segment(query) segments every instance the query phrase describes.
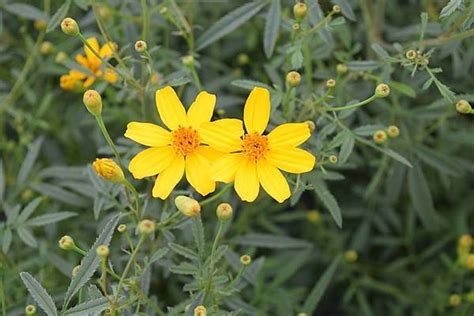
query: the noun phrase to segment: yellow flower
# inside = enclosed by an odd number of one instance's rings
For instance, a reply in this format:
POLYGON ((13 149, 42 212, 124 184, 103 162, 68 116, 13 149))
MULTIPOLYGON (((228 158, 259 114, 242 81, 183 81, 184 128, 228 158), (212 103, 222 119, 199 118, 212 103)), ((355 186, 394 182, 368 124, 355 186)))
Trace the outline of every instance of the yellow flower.
POLYGON ((128 124, 125 136, 143 145, 151 147, 137 154, 130 162, 129 170, 136 179, 140 179, 158 174, 151 194, 155 197, 166 199, 185 173, 188 182, 202 195, 207 195, 215 190, 215 182, 211 178, 210 171, 211 161, 220 156, 220 153, 205 145, 201 136, 201 123, 209 122, 213 114, 216 100, 215 96, 204 91, 200 92, 186 113, 185 109, 173 88, 168 86, 156 91, 156 105, 162 121, 170 131, 154 124, 137 122, 132 122, 128 124))
MULTIPOLYGON (((107 67, 86 45, 84 48, 85 52, 85 56, 81 54, 76 54, 75 61, 83 67, 89 70, 91 73, 85 73, 75 69, 70 70, 68 74, 60 77, 60 84, 61 88, 67 91, 72 91, 90 87, 98 78, 103 79, 111 83, 115 83, 118 79, 117 73, 113 70, 107 67)), ((95 37, 87 38, 87 43, 104 59, 108 59, 112 57, 113 50, 117 49, 116 44, 111 42, 106 43, 104 46, 100 47, 98 40, 95 37)))
POLYGON ((251 202, 255 200, 259 192, 260 184, 267 193, 276 200, 281 203, 291 196, 291 192, 288 183, 279 169, 291 173, 297 174, 312 171, 316 158, 310 153, 297 147, 306 141, 310 136, 310 130, 307 123, 289 123, 278 126, 267 135, 262 135, 266 128, 270 117, 270 94, 267 89, 256 87, 251 92, 246 102, 244 110, 244 121, 247 134, 244 135, 242 121, 235 119, 224 119, 202 125, 201 134, 205 142, 217 150, 228 153, 214 161, 211 172, 214 180, 228 183, 234 181, 235 190, 242 200, 251 202))

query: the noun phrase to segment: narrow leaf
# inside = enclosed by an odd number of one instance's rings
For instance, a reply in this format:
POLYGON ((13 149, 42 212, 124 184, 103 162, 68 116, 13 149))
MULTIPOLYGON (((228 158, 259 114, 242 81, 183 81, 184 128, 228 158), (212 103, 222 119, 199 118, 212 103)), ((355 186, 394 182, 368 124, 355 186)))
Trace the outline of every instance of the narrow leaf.
POLYGON ((339 228, 342 228, 342 217, 340 208, 337 201, 329 190, 324 182, 320 180, 314 180, 313 184, 316 194, 321 201, 328 209, 331 215, 335 221, 339 228))
POLYGON ((67 310, 64 314, 67 315, 72 315, 77 316, 95 314, 93 315, 100 313, 109 307, 110 304, 108 299, 106 297, 102 297, 102 298, 91 300, 75 306, 67 310))
POLYGON ((267 248, 280 248, 284 249, 301 248, 309 247, 312 245, 305 240, 290 237, 277 235, 256 233, 250 233, 245 235, 236 237, 231 240, 231 242, 236 244, 248 246, 267 248))
POLYGON ((27 272, 21 272, 20 275, 21 278, 28 291, 35 301, 48 316, 57 316, 57 310, 53 300, 47 292, 37 280, 27 272))
POLYGON ((49 32, 56 28, 66 15, 69 9, 71 2, 71 0, 66 0, 59 8, 56 12, 51 18, 48 24, 46 32, 49 32))
POLYGON ((266 19, 263 42, 264 44, 264 49, 266 57, 269 58, 272 56, 274 50, 278 35, 278 31, 280 26, 281 5, 280 0, 273 0, 267 14, 266 19))
POLYGON ((38 156, 41 145, 43 141, 43 138, 38 138, 33 142, 28 151, 21 165, 18 175, 17 179, 18 185, 22 185, 25 181, 29 175, 38 156))
POLYGON ((58 213, 47 214, 41 215, 31 219, 26 222, 27 225, 32 226, 42 226, 60 221, 77 215, 77 213, 71 212, 56 212, 58 213))

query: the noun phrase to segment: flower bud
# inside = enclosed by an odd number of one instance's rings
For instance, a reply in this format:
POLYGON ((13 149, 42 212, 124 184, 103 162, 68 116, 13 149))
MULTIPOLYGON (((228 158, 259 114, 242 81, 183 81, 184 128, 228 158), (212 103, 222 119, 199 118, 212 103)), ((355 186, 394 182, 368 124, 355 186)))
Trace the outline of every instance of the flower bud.
POLYGON ((115 183, 122 183, 125 179, 124 173, 118 164, 114 160, 107 158, 97 158, 93 163, 93 168, 99 176, 108 181, 115 183))
POLYGON ((293 11, 294 15, 297 20, 302 20, 307 14, 307 5, 304 3, 298 2, 300 3, 296 3, 293 7, 293 11))
POLYGON ((61 51, 57 53, 55 57, 55 62, 61 64, 66 61, 68 57, 66 53, 62 51, 61 51))
POLYGON ((127 231, 127 229, 128 229, 126 224, 120 224, 117 229, 118 232, 123 233, 127 231))
POLYGON ((27 305, 25 308, 25 314, 28 315, 36 315, 36 306, 34 305, 27 305))
POLYGON ((334 88, 336 85, 336 81, 333 79, 329 79, 328 81, 327 79, 326 86, 328 88, 334 88))
POLYGON ((187 66, 188 67, 192 67, 194 64, 194 57, 192 55, 189 55, 182 57, 182 61, 183 65, 187 66))
POLYGON ((299 85, 301 81, 301 75, 296 71, 291 71, 287 74, 286 79, 286 81, 289 86, 291 87, 295 87, 299 85))
POLYGON ((308 316, 307 313, 301 312, 302 313, 298 313, 297 316, 308 316))
POLYGON ((47 41, 41 43, 40 50, 41 54, 46 55, 52 52, 54 48, 53 44, 51 42, 47 41))
POLYGON ((46 21, 42 20, 35 20, 34 23, 34 28, 40 31, 43 30, 44 30, 47 28, 47 24, 46 21))
POLYGON ((329 155, 329 160, 332 164, 336 164, 338 161, 338 157, 335 155, 331 155, 330 157, 329 155))
POLYGON ((153 233, 155 230, 155 222, 151 220, 147 219, 145 219, 140 222, 138 226, 138 230, 140 234, 148 234, 146 235, 153 233))
POLYGON ((321 215, 319 211, 315 210, 311 211, 309 211, 307 215, 307 220, 312 223, 316 224, 321 222, 321 215))
POLYGON ((73 19, 69 17, 66 18, 61 21, 61 28, 63 32, 67 35, 72 36, 76 36, 80 33, 79 28, 77 22, 73 19))
POLYGON ((96 252, 99 257, 104 258, 108 257, 110 253, 109 247, 106 245, 100 245, 96 248, 96 252))
POLYGON ((383 98, 387 97, 390 93, 390 87, 386 84, 378 84, 375 90, 375 96, 378 98, 383 98))
POLYGON ((357 261, 358 257, 358 253, 354 250, 349 250, 345 252, 344 257, 345 261, 349 263, 353 263, 357 261))
POLYGON ((233 213, 233 209, 231 205, 227 203, 222 203, 218 205, 216 210, 216 214, 220 221, 224 222, 228 220, 232 217, 233 213))
POLYGON ((59 240, 59 247, 64 250, 70 250, 75 248, 76 246, 74 241, 70 236, 66 235, 59 240))
POLYGON ((316 126, 314 122, 309 120, 305 122, 308 126, 310 130, 310 132, 313 132, 316 128, 316 126))
POLYGON ((471 113, 472 109, 470 103, 465 100, 459 100, 456 104, 456 111, 462 114, 466 114, 471 113))
POLYGON ((295 32, 299 31, 301 27, 299 23, 294 23, 292 26, 292 30, 295 32))
POLYGON ((197 306, 194 310, 194 316, 206 316, 207 314, 207 310, 205 306, 201 305, 197 306))
POLYGON ((87 109, 92 115, 96 116, 101 115, 102 109, 102 99, 99 93, 95 90, 87 90, 83 95, 83 102, 87 109))
POLYGON ((221 117, 223 117, 224 116, 226 112, 225 109, 221 108, 219 109, 217 109, 217 114, 221 117))
POLYGON ((185 216, 190 217, 198 216, 199 215, 201 211, 201 207, 199 203, 195 200, 186 196, 180 195, 175 198, 175 204, 178 210, 184 214, 185 216))
POLYGON ((474 270, 474 254, 471 254, 467 255, 464 261, 464 265, 467 269, 472 270, 474 270))
POLYGON ((407 59, 412 60, 416 58, 417 56, 417 54, 415 50, 408 50, 405 55, 407 59))
POLYGON ((374 133, 373 138, 374 142, 377 144, 381 144, 385 143, 386 139, 387 139, 387 135, 385 131, 382 130, 378 130, 374 133))
POLYGON ((101 18, 105 20, 106 20, 110 17, 112 13, 111 10, 108 5, 99 5, 98 8, 98 13, 101 18))
POLYGON ((474 303, 474 291, 470 291, 472 292, 467 293, 465 296, 466 301, 470 303, 474 303))
POLYGON ((245 266, 249 265, 251 262, 251 257, 248 255, 244 255, 240 257, 240 262, 245 266))
POLYGON ((389 137, 394 138, 398 137, 400 133, 400 131, 398 127, 394 125, 390 125, 387 130, 387 133, 389 137))
POLYGON ((336 67, 336 69, 337 73, 342 75, 346 73, 347 73, 348 69, 346 65, 344 64, 338 64, 336 67))
POLYGON ((458 241, 458 246, 466 249, 470 249, 472 247, 473 241, 472 236, 468 234, 465 234, 461 236, 458 241))
POLYGON ((243 53, 241 53, 237 56, 237 60, 238 64, 242 66, 248 64, 250 60, 248 55, 243 53))
POLYGON ((145 41, 141 40, 140 40, 136 42, 134 48, 135 46, 135 50, 140 53, 145 51, 147 48, 147 43, 145 41))
POLYGON ((340 13, 341 11, 341 7, 339 5, 335 5, 332 7, 332 11, 335 13, 340 13))
POLYGON ((449 300, 449 305, 452 306, 458 306, 461 302, 461 296, 458 294, 452 294, 452 296, 451 294, 449 298, 448 302, 449 300))
POLYGON ((75 277, 79 271, 80 267, 80 265, 78 265, 73 268, 71 273, 72 277, 75 277))

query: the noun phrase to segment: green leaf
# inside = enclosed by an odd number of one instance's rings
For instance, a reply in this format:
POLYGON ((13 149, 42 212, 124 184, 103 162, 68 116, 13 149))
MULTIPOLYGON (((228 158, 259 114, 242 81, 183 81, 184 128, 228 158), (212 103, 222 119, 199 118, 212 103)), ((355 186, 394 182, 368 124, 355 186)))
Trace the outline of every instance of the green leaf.
POLYGON ((172 273, 178 274, 191 275, 195 275, 199 274, 199 269, 195 266, 191 264, 186 262, 183 262, 178 265, 171 266, 169 269, 172 273))
POLYGON ((340 163, 345 163, 349 157, 353 150, 355 141, 355 139, 351 132, 346 131, 345 134, 346 134, 342 143, 340 150, 338 159, 340 163))
POLYGON ((356 17, 352 8, 348 1, 349 0, 332 0, 333 3, 338 5, 341 7, 341 11, 344 16, 350 20, 355 21, 356 21, 356 17))
POLYGON ((303 66, 304 58, 302 51, 300 49, 296 49, 291 56, 291 63, 292 69, 299 69, 303 66))
POLYGON ((173 251, 178 254, 179 254, 184 257, 193 260, 198 260, 198 254, 192 250, 186 247, 170 242, 169 244, 168 242, 168 247, 173 251))
POLYGON ((436 80, 438 79, 434 80, 435 84, 437 87, 441 95, 450 102, 453 103, 456 101, 456 97, 453 91, 450 90, 450 88, 438 80, 436 80))
POLYGON ((46 32, 48 33, 49 32, 56 28, 59 24, 65 17, 69 9, 71 2, 71 0, 66 0, 59 8, 56 12, 51 18, 48 24, 46 32))
POLYGON ((413 206, 419 217, 423 225, 428 229, 434 229, 438 227, 437 219, 437 215, 427 181, 422 170, 417 162, 413 162, 413 168, 408 171, 408 187, 409 193, 413 206))
POLYGON ((241 236, 234 237, 230 242, 241 245, 257 247, 265 248, 288 249, 295 249, 300 248, 311 247, 311 244, 305 240, 284 236, 278 235, 255 233, 251 233, 241 236))
POLYGON ((84 198, 79 195, 66 190, 58 186, 53 185, 46 183, 35 183, 30 185, 31 189, 42 194, 50 197, 61 202, 71 205, 79 207, 84 207, 89 205, 89 202, 84 198))
POLYGON ((371 47, 378 56, 383 60, 384 60, 390 57, 390 56, 388 53, 381 45, 377 43, 373 43, 371 46, 371 47))
POLYGON ((424 147, 420 146, 416 148, 415 153, 423 162, 438 170, 439 172, 447 174, 453 176, 458 176, 462 175, 463 171, 462 169, 456 162, 452 161, 451 157, 442 153, 428 148, 423 146, 424 147))
POLYGON ((152 264, 166 255, 169 251, 169 249, 167 248, 162 248, 160 249, 159 249, 152 255, 151 256, 148 263, 150 265, 152 264))
POLYGON ((3 161, 4 160, 0 159, 0 203, 4 200, 4 196, 5 192, 6 184, 5 174, 3 165, 3 161))
POLYGON ((77 316, 94 314, 95 315, 102 312, 110 306, 110 303, 108 299, 104 297, 101 298, 92 300, 82 303, 71 308, 67 310, 64 314, 65 315, 72 315, 77 316))
POLYGON ((77 215, 77 213, 71 212, 58 212, 56 213, 46 214, 38 216, 27 221, 26 224, 29 226, 42 226, 61 221, 66 219, 77 215))
POLYGON ((347 63, 347 66, 349 70, 354 71, 367 71, 374 70, 379 67, 379 65, 376 61, 368 60, 366 61, 352 61, 347 63))
POLYGON ((205 241, 204 234, 204 230, 201 218, 201 216, 196 216, 192 218, 192 232, 198 251, 199 255, 202 257, 204 253, 205 241))
POLYGON ((411 168, 412 168, 412 164, 404 157, 391 149, 387 148, 380 147, 365 139, 360 137, 356 137, 356 140, 370 147, 385 154, 403 164, 411 168))
POLYGON ((25 222, 31 215, 36 209, 38 207, 42 200, 42 197, 37 197, 28 204, 21 212, 18 218, 17 222, 20 223, 20 224, 25 222))
POLYGON ((18 185, 21 186, 25 181, 28 177, 38 156, 40 148, 43 141, 43 137, 40 137, 35 140, 31 145, 21 165, 17 178, 18 185))
POLYGON ((327 187, 324 181, 323 181, 317 179, 313 181, 314 190, 316 194, 321 201, 328 209, 331 215, 335 221, 339 228, 342 228, 342 217, 339 205, 337 201, 327 187))
POLYGON ((215 23, 197 39, 197 49, 198 51, 210 45, 234 30, 247 21, 255 15, 266 5, 266 1, 255 1, 246 4, 232 11, 220 19, 215 23))
POLYGON ((36 248, 37 246, 37 242, 30 229, 26 227, 20 226, 21 227, 17 227, 17 233, 21 240, 27 245, 33 248, 36 248))
POLYGON ((406 84, 394 81, 390 81, 389 83, 390 87, 399 92, 409 97, 414 98, 416 97, 416 92, 413 88, 406 84))
POLYGON ((28 19, 35 20, 41 20, 46 21, 48 18, 46 14, 42 11, 30 5, 22 3, 13 3, 4 6, 5 10, 9 12, 28 19))
POLYGON ((342 256, 338 256, 332 261, 331 265, 327 268, 310 293, 306 299, 302 309, 302 311, 308 314, 308 315, 312 315, 318 304, 320 300, 324 294, 338 266, 342 256))
POLYGON ((252 80, 243 79, 239 79, 237 80, 233 80, 231 83, 232 85, 246 89, 250 90, 254 88, 255 87, 262 87, 267 89, 269 90, 273 89, 270 86, 264 83, 258 81, 252 80))
POLYGON ((7 229, 4 230, 2 240, 2 250, 5 254, 6 253, 9 251, 12 240, 12 234, 11 230, 7 228, 7 229))
POLYGON ((96 270, 100 263, 100 259, 96 253, 96 248, 100 245, 109 245, 116 226, 120 218, 120 215, 115 215, 117 216, 112 217, 101 232, 91 248, 87 252, 81 261, 79 269, 75 277, 73 277, 69 286, 66 293, 64 301, 64 305, 66 308, 72 298, 87 282, 92 276, 96 270))
POLYGON ((464 0, 450 0, 447 5, 443 7, 440 13, 440 18, 446 17, 452 15, 454 12, 462 7, 464 0))
POLYGON ((385 129, 385 126, 381 125, 366 125, 355 128, 353 131, 356 135, 363 136, 372 136, 377 130, 381 130, 385 129))
POLYGON ((268 11, 266 18, 263 41, 265 54, 268 59, 272 56, 274 50, 278 35, 278 31, 280 26, 281 5, 280 0, 272 0, 272 3, 268 11))
POLYGON ((53 300, 47 292, 35 278, 26 272, 21 272, 20 275, 21 278, 28 291, 35 301, 48 316, 57 316, 57 310, 53 300))

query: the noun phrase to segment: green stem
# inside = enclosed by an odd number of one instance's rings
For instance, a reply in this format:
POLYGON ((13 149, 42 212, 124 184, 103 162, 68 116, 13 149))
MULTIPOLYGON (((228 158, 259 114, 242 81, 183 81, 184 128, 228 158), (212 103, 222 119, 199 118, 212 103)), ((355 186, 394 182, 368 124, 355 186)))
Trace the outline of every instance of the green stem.
POLYGON ((203 206, 212 202, 216 200, 228 190, 232 185, 232 183, 228 183, 217 193, 213 195, 213 196, 206 199, 200 202, 200 205, 203 206))
POLYGON ((3 279, 4 278, 3 273, 0 276, 0 299, 2 307, 2 315, 5 316, 7 315, 6 310, 6 304, 5 291, 3 279))
POLYGON ((347 110, 359 107, 367 104, 377 99, 378 98, 374 95, 373 95, 367 99, 357 103, 344 106, 336 107, 324 107, 325 110, 330 111, 338 111, 347 110))
POLYGON ((104 258, 101 258, 101 268, 102 272, 101 279, 101 285, 104 295, 107 296, 107 265, 106 261, 107 261, 106 257, 102 257, 104 258))
POLYGON ((199 76, 196 70, 194 63, 193 64, 190 68, 191 68, 191 72, 195 82, 196 86, 200 92, 201 90, 202 92, 202 87, 201 82, 199 78, 199 76))
POLYGON ((122 167, 121 159, 119 154, 114 143, 109 134, 102 117, 101 115, 100 115, 95 116, 95 117, 98 123, 100 129, 107 142, 111 148, 119 165, 122 167))
POLYGON ((218 242, 222 234, 223 229, 224 225, 224 222, 220 221, 219 222, 219 228, 215 238, 213 244, 210 257, 210 263, 208 273, 208 280, 203 301, 205 303, 207 298, 209 295, 211 291, 212 287, 212 279, 214 271, 215 259, 214 257, 218 242))
POLYGON ((72 250, 84 256, 86 255, 86 251, 82 249, 76 245, 74 245, 74 247, 70 250, 72 250))
POLYGON ((137 191, 133 185, 126 179, 124 181, 124 185, 131 191, 134 197, 135 203, 135 211, 137 218, 138 222, 141 218, 140 206, 139 201, 139 195, 137 191))

